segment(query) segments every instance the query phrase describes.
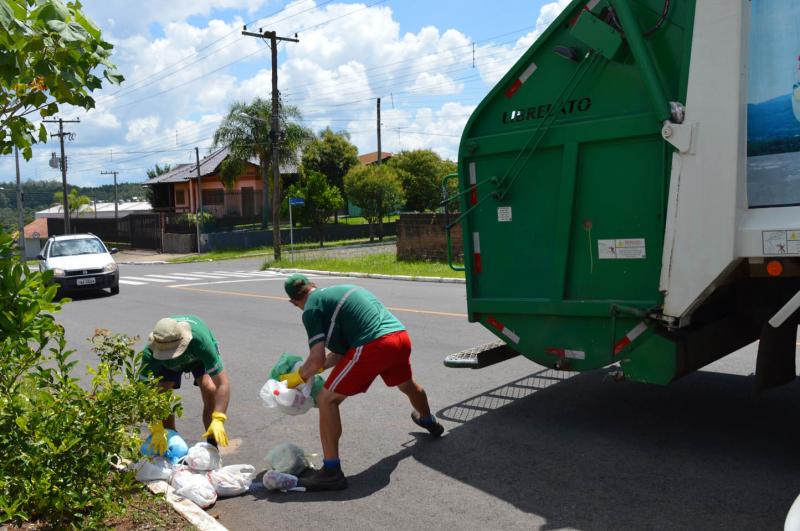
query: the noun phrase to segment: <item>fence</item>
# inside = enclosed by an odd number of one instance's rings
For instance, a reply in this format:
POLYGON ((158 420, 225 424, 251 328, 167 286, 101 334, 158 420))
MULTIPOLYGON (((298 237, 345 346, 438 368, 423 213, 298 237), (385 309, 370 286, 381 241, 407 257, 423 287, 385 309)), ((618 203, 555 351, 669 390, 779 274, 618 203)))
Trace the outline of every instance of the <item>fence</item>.
MULTIPOLYGON (((119 219, 85 218, 74 218, 70 220, 72 233, 85 233, 90 232, 109 244, 119 244, 128 245, 135 248, 161 250, 161 223, 160 214, 130 214, 119 219)), ((47 218, 48 235, 64 234, 64 223, 62 218, 47 218)))
MULTIPOLYGON (((201 247, 204 252, 214 250, 268 246, 273 245, 273 235, 271 230, 252 230, 248 231, 212 232, 201 234, 201 247)), ((325 240, 338 240, 368 238, 369 234, 369 225, 349 225, 340 223, 325 225, 325 240)), ((318 235, 312 228, 301 228, 293 230, 293 239, 295 243, 314 242, 318 241, 318 235)), ((396 222, 383 223, 383 236, 392 236, 396 234, 396 222)), ((281 242, 285 245, 289 243, 290 237, 290 229, 281 229, 281 242)))

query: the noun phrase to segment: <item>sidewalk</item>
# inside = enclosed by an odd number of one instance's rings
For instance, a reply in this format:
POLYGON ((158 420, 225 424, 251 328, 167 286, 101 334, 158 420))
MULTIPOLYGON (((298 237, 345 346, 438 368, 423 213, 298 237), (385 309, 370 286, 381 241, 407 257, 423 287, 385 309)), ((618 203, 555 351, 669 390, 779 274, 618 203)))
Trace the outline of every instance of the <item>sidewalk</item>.
POLYGON ((197 253, 181 254, 175 254, 161 253, 155 250, 132 249, 121 250, 114 256, 115 260, 118 264, 153 264, 164 263, 168 260, 181 257, 194 255, 197 253))

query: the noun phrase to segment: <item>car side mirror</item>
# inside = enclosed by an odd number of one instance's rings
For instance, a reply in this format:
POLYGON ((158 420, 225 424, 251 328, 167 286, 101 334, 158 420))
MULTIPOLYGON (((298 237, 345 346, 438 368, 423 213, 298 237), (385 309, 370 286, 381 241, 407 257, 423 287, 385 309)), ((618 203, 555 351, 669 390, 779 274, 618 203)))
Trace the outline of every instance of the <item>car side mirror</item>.
POLYGON ((110 254, 116 254, 118 251, 118 249, 116 248, 111 248, 110 250, 110 254))
POLYGON ((45 258, 42 253, 40 253, 35 257, 39 260, 45 260, 45 258))

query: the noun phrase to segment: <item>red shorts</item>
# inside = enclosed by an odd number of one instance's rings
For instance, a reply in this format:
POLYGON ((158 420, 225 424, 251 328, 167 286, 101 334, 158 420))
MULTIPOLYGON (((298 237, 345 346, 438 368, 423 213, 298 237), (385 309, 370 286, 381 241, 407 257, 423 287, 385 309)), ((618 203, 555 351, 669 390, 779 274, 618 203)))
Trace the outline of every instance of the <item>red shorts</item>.
POLYGON ((410 379, 412 375, 410 362, 411 342, 408 333, 404 330, 385 335, 371 342, 361 346, 349 349, 344 356, 337 364, 327 379, 324 387, 333 392, 347 396, 352 396, 356 394, 366 392, 369 387, 376 377, 380 375, 386 385, 391 387, 396 386, 410 379))

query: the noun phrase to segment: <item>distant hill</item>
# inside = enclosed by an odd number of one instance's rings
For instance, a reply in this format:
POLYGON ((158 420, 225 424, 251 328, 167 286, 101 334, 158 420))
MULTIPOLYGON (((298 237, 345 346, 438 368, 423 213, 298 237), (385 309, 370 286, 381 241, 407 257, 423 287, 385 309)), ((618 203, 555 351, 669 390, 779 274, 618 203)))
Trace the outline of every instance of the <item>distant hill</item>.
MULTIPOLYGON (((61 181, 28 181, 23 183, 23 192, 24 220, 26 224, 33 220, 35 212, 54 206, 53 194, 62 189, 61 181)), ((12 182, 0 182, 0 226, 9 229, 15 227, 17 222, 16 183, 12 182)), ((117 187, 118 201, 147 201, 146 190, 141 183, 119 183, 117 187)), ((88 196, 91 200, 99 202, 108 202, 114 200, 114 188, 112 184, 93 187, 76 187, 79 194, 88 196)), ((73 186, 69 186, 70 191, 73 186)))
POLYGON ((791 93, 759 104, 749 104, 747 109, 748 125, 748 155, 752 156, 796 151, 800 150, 800 124, 794 116, 791 98, 791 93))

